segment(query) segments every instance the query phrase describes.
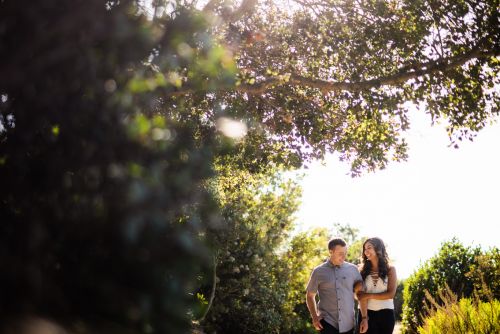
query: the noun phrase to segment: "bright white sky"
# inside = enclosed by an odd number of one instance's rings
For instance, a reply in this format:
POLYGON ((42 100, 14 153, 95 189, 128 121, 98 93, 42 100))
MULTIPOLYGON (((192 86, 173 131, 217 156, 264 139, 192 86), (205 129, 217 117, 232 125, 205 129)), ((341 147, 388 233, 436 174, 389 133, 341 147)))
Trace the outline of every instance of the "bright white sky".
POLYGON ((326 157, 326 167, 316 162, 307 169, 302 182, 303 196, 297 222, 300 231, 318 226, 332 228, 334 223, 348 224, 359 229, 362 236, 379 236, 384 240, 398 273, 398 278, 407 278, 421 263, 434 255, 443 241, 456 237, 466 245, 480 245, 484 248, 495 246, 500 247, 500 124, 491 125, 481 131, 473 142, 463 142, 458 150, 448 146, 449 142, 444 125, 431 125, 430 116, 414 111, 411 116, 411 129, 406 136, 409 146, 409 158, 407 162, 390 164, 387 169, 352 179, 347 173, 349 166, 333 156, 326 157))

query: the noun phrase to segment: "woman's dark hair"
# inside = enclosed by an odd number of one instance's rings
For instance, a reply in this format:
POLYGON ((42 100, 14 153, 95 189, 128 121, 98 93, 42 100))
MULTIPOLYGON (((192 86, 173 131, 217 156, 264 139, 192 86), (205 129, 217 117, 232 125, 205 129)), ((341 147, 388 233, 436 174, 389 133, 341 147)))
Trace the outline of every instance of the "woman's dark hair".
POLYGON ((365 246, 369 241, 373 246, 378 258, 378 276, 384 280, 387 276, 389 268, 389 260, 384 243, 381 239, 377 237, 367 239, 363 244, 362 251, 362 266, 361 275, 363 280, 369 275, 372 268, 372 264, 367 258, 365 254, 365 246))

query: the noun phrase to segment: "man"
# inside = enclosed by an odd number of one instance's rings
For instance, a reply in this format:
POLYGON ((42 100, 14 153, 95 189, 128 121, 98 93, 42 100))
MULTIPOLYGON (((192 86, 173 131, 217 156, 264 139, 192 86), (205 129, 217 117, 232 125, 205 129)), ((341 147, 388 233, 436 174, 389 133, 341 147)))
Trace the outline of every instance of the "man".
POLYGON ((312 273, 307 287, 306 300, 307 306, 311 315, 314 327, 323 334, 337 334, 342 333, 349 334, 353 334, 355 325, 354 298, 354 294, 363 289, 362 278, 356 266, 345 261, 347 250, 347 246, 344 240, 337 238, 329 241, 328 246, 330 257, 325 263, 315 268, 312 273), (318 292, 319 296, 319 303, 316 305, 315 297, 318 292))

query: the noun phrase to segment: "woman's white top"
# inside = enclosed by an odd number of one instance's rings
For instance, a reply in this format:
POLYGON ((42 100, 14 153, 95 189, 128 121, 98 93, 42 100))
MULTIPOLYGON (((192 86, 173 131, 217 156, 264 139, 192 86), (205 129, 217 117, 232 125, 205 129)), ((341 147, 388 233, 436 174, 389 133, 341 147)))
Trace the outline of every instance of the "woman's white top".
MULTIPOLYGON (((374 280, 370 274, 365 279, 365 292, 370 293, 382 293, 387 291, 388 287, 388 276, 386 276, 384 280, 380 277, 374 280)), ((368 310, 378 311, 384 309, 394 309, 394 304, 393 299, 378 300, 376 299, 368 299, 368 310)))

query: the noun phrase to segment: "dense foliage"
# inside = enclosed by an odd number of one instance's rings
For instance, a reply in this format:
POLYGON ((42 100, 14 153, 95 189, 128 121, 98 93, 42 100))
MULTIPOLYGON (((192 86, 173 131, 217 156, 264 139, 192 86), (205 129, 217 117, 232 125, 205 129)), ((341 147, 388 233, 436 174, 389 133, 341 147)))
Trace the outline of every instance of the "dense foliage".
POLYGON ((485 301, 495 298, 500 300, 500 248, 494 248, 476 257, 475 262, 471 264, 470 271, 466 274, 467 278, 471 280, 478 297, 485 301))
POLYGON ((212 291, 205 289, 204 297, 214 293, 213 303, 202 323, 204 330, 208 333, 256 332, 261 333, 279 333, 284 332, 288 316, 284 307, 291 277, 288 268, 288 258, 282 255, 289 231, 293 228, 294 214, 298 205, 299 188, 293 183, 276 176, 253 176, 248 173, 236 173, 232 170, 225 173, 213 182, 217 186, 216 197, 222 209, 225 227, 211 232, 207 236, 216 251, 216 276, 212 291))
POLYGON ((438 303, 442 303, 439 294, 448 289, 460 299, 475 296, 484 300, 489 300, 500 297, 498 293, 496 280, 499 274, 498 269, 489 272, 490 268, 498 268, 498 249, 482 252, 479 247, 466 247, 455 239, 448 242, 443 243, 437 255, 426 262, 405 281, 403 312, 403 324, 405 333, 416 333, 419 326, 423 324, 425 316, 424 307, 427 303, 426 293, 438 303), (490 259, 489 266, 480 265, 484 258, 490 259), (494 288, 493 292, 489 287, 494 288), (485 269, 484 273, 481 269, 485 269))
MULTIPOLYGON (((342 158, 351 162, 353 173, 382 168, 391 160, 406 158, 406 144, 400 134, 409 127, 407 112, 410 101, 429 112, 434 120, 446 119, 453 143, 473 137, 474 132, 484 127, 492 116, 498 114, 499 94, 493 87, 499 83, 499 23, 498 0, 480 1, 455 1, 397 0, 391 1, 293 0, 291 11, 271 2, 243 1, 232 16, 223 14, 229 10, 224 1, 211 0, 204 10, 226 20, 217 26, 215 32, 234 54, 238 69, 239 85, 202 100, 212 106, 222 103, 239 112, 252 128, 247 141, 260 146, 259 155, 273 151, 275 160, 290 165, 297 165, 312 158, 322 158, 326 152, 338 152, 342 158)), ((199 110, 199 99, 193 98, 190 105, 193 110, 199 110)), ((185 91, 192 91, 187 80, 185 91)), ((255 158, 266 163, 265 157, 255 158)))
MULTIPOLYGON (((0 262, 5 269, 0 279, 0 307, 1 323, 21 315, 44 316, 81 332, 183 332, 189 327, 188 309, 191 305, 188 294, 196 284, 196 276, 209 260, 207 247, 199 241, 198 233, 217 220, 217 209, 202 185, 213 174, 211 164, 217 149, 224 146, 216 136, 206 137, 202 146, 194 137, 189 123, 151 112, 155 102, 136 88, 142 83, 135 72, 149 56, 155 45, 162 46, 158 54, 168 58, 175 56, 179 42, 192 40, 196 30, 206 30, 207 22, 201 17, 186 12, 164 22, 168 29, 156 26, 138 14, 134 3, 126 0, 106 5, 101 1, 53 1, 33 2, 16 0, 0 2, 0 108, 3 126, 0 136, 0 262)), ((219 58, 201 55, 191 63, 205 62, 214 66, 219 74, 226 72, 219 58)), ((206 74, 195 72, 194 76, 204 80, 206 74)), ((207 44, 205 52, 210 53, 213 47, 207 44)), ((159 80, 167 87, 173 84, 159 80)))

